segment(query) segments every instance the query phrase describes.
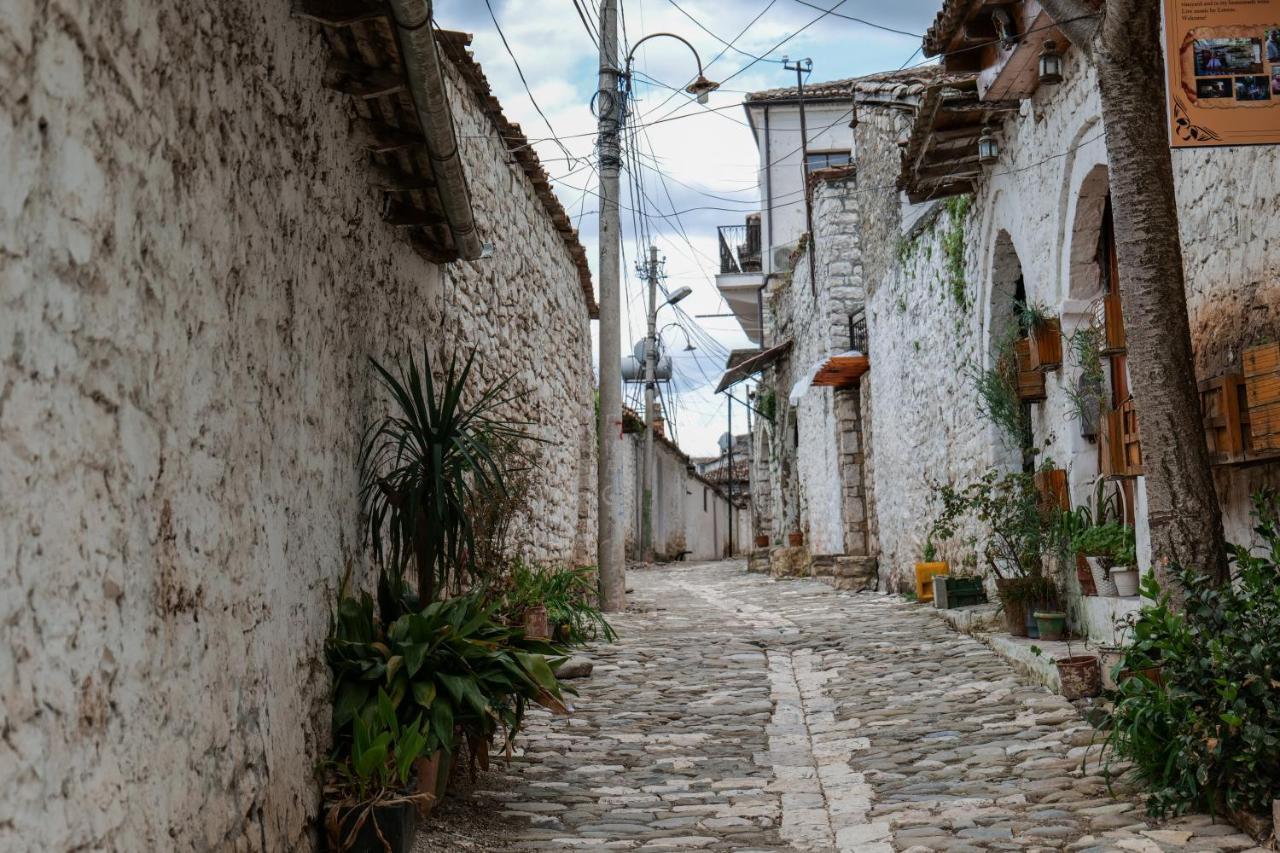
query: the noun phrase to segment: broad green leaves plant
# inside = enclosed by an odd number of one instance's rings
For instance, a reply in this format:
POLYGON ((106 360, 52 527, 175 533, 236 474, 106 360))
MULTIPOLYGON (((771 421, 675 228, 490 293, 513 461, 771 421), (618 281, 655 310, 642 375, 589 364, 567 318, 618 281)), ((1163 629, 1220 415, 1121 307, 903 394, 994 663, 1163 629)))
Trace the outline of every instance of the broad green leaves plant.
POLYGON ((461 365, 453 356, 442 379, 435 379, 429 354, 423 349, 421 365, 410 355, 394 374, 376 361, 371 361, 380 383, 389 394, 395 410, 374 422, 361 440, 361 506, 367 521, 366 533, 392 592, 379 603, 400 603, 406 599, 403 580, 411 556, 416 566, 418 597, 429 603, 450 589, 461 592, 464 582, 484 571, 470 558, 475 552, 473 526, 466 508, 476 492, 500 492, 504 487, 504 472, 497 450, 532 438, 524 428, 529 424, 505 419, 499 413, 513 401, 509 378, 473 395, 469 388, 475 356, 474 350, 461 365))
POLYGON ((373 600, 367 595, 340 599, 332 633, 326 644, 326 656, 334 678, 333 728, 341 749, 358 721, 386 715, 388 707, 402 726, 421 717, 425 753, 455 749, 455 728, 460 728, 471 742, 488 744, 500 728, 504 734, 504 746, 508 746, 520 728, 527 703, 533 701, 561 713, 567 712, 563 689, 554 676, 552 667, 564 659, 550 643, 525 638, 522 631, 495 623, 495 605, 485 603, 479 592, 425 606, 420 612, 405 614, 384 628, 374 615, 373 600))
POLYGON ((1152 574, 1143 579, 1142 593, 1154 603, 1143 608, 1132 624, 1133 641, 1121 666, 1137 673, 1159 665, 1162 678, 1132 677, 1123 681, 1110 720, 1109 757, 1132 761, 1132 774, 1151 791, 1147 809, 1155 816, 1178 814, 1194 809, 1268 811, 1272 800, 1280 797, 1280 500, 1273 490, 1255 496, 1256 533, 1263 545, 1258 554, 1238 545, 1234 550, 1232 583, 1217 586, 1203 572, 1179 568, 1171 574, 1186 592, 1182 612, 1175 610, 1167 590, 1161 589, 1152 574))

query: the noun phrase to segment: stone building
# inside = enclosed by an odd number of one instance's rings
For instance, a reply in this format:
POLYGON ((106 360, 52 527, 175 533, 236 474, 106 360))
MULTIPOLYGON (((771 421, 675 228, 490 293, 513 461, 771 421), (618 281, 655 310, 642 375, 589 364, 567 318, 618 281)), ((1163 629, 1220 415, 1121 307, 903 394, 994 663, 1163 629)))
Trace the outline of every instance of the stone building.
MULTIPOLYGON (((439 357, 476 348, 481 383, 510 374, 522 393, 515 410, 545 440, 526 545, 532 559, 585 564, 596 549, 590 319, 595 309, 583 249, 520 129, 506 121, 459 33, 395 33, 386 15, 289 17, 289 4, 142 2, 128 13, 85 2, 19 3, 0 17, 0 478, 0 570, 2 576, 0 667, 0 849, 307 850, 320 801, 314 766, 328 745, 329 697, 322 648, 336 586, 346 569, 368 567, 357 512, 357 447, 363 429, 384 407, 368 361, 424 348, 439 357)), ((295 9, 338 10, 342 4, 301 3, 295 9)))
MULTIPOLYGON (((960 50, 977 33, 995 28, 992 7, 948 0, 925 41, 926 55, 946 54, 941 67, 872 91, 858 87, 857 164, 862 193, 863 251, 870 343, 871 465, 876 495, 882 582, 904 589, 937 508, 930 483, 971 481, 985 471, 1042 468, 1047 460, 1067 473, 1071 504, 1083 504, 1100 475, 1124 499, 1137 531, 1140 563, 1145 572, 1150 561, 1140 447, 1142 389, 1130 387, 1123 346, 1113 335, 1123 324, 1111 230, 1105 138, 1094 71, 1034 2, 1012 4, 1012 23, 1021 35, 1006 42, 988 41, 982 50, 960 50), (1060 321, 1063 337, 1081 329, 1098 329, 1105 344, 1101 393, 1107 412, 1101 425, 1081 416, 1073 399, 1083 371, 1066 343, 1061 367, 1041 371, 1043 387, 1027 392, 1028 433, 1010 437, 984 418, 972 375, 997 359, 1001 340, 1019 323, 1016 303, 1025 303, 1060 321), (1062 82, 1040 84, 1035 59, 1051 38, 1065 55, 1062 82), (976 145, 985 127, 1000 149, 995 163, 980 164, 976 145)), ((1177 150, 1173 154, 1197 375, 1202 382, 1240 372, 1243 349, 1280 339, 1280 220, 1272 212, 1280 186, 1280 153, 1264 147, 1177 150)), ((1248 495, 1261 486, 1280 483, 1280 465, 1264 452, 1217 459, 1216 481, 1230 541, 1249 541, 1248 495)), ((1115 618, 1137 605, 1137 599, 1079 597, 1073 574, 1066 574, 1077 617, 1095 639, 1113 639, 1115 618)), ((953 563, 964 563, 969 535, 983 535, 976 526, 942 547, 953 563)))
POLYGON ((764 337, 772 346, 729 368, 720 385, 723 391, 752 376, 761 376, 755 394, 760 411, 755 423, 751 481, 754 531, 762 542, 759 560, 768 559, 772 573, 813 575, 832 579, 843 587, 861 587, 874 579, 873 534, 868 523, 869 495, 863 469, 862 409, 857 384, 867 368, 862 311, 863 297, 854 168, 848 164, 811 171, 807 185, 813 201, 814 234, 803 238, 786 271, 769 276, 764 298, 764 337))
POLYGON ((852 137, 848 121, 851 111, 847 79, 806 85, 802 98, 797 86, 750 93, 742 104, 761 159, 758 171, 762 211, 748 215, 743 222, 719 227, 718 232, 721 265, 716 285, 751 342, 762 346, 764 295, 771 277, 788 274, 793 253, 808 229, 806 199, 808 174, 813 170, 847 165, 851 158, 852 137), (803 125, 805 145, 800 140, 803 125))
MULTIPOLYGON (((653 538, 655 559, 660 562, 679 560, 715 560, 747 553, 751 540, 751 516, 748 494, 738 493, 731 499, 725 483, 699 472, 694 461, 663 433, 659 431, 654 442, 656 476, 653 489, 653 538)), ((643 557, 640 546, 643 517, 643 489, 642 476, 644 453, 643 418, 629 410, 624 413, 625 440, 623 453, 622 490, 624 497, 624 548, 627 560, 638 561, 643 557)))

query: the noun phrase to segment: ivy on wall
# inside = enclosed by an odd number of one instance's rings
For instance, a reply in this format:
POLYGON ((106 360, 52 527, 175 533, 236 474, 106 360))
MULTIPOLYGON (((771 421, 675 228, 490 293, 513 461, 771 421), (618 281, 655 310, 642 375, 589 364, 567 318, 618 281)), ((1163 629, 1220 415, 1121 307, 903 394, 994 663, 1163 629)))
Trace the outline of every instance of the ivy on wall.
POLYGON ((970 306, 967 286, 965 278, 965 221, 973 203, 972 196, 966 194, 945 199, 944 208, 948 215, 948 228, 941 236, 943 255, 944 280, 955 302, 963 309, 967 310, 970 306))

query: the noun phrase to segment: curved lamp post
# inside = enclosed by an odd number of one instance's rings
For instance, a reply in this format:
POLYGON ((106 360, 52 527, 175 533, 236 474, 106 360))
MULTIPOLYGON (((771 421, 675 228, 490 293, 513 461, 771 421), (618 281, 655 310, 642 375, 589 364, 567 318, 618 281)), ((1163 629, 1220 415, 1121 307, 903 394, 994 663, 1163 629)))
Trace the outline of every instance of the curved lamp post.
POLYGON ((694 55, 698 68, 698 73, 694 81, 687 86, 684 91, 695 96, 698 104, 707 104, 709 93, 717 89, 719 84, 710 80, 705 77, 700 57, 695 48, 684 38, 673 33, 665 32, 658 32, 643 37, 633 45, 626 58, 624 75, 629 81, 631 76, 631 68, 635 53, 641 44, 650 39, 664 36, 676 39, 686 45, 694 55))

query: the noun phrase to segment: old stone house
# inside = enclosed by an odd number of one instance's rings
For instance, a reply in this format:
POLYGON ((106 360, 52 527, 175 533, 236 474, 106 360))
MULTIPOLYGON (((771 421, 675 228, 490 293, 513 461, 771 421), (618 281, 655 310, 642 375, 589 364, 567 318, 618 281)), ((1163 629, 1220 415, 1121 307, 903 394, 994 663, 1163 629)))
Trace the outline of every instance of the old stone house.
MULTIPOLYGON (((751 540, 751 516, 747 494, 739 492, 731 496, 722 479, 699 471, 695 462, 664 432, 662 420, 658 420, 654 443, 655 465, 652 524, 655 559, 660 562, 679 560, 714 560, 747 553, 751 540)), ((624 447, 622 455, 622 476, 624 551, 628 560, 642 560, 641 543, 644 501, 643 494, 644 429, 643 417, 628 409, 623 415, 624 447)))
MULTIPOLYGON (((877 91, 856 88, 859 120, 855 133, 862 217, 869 335, 872 457, 883 584, 904 589, 937 508, 930 483, 970 481, 988 469, 1043 468, 1047 461, 1067 473, 1070 504, 1084 504, 1100 475, 1121 496, 1136 527, 1143 570, 1150 564, 1140 446, 1141 388, 1130 388, 1122 340, 1123 310, 1118 294, 1108 188, 1105 139, 1094 71, 1033 1, 1010 6, 1020 39, 960 50, 996 24, 990 7, 948 0, 925 41, 926 55, 945 54, 940 67, 877 91), (1064 338, 1081 328, 1097 328, 1104 344, 1102 397, 1108 413, 1100 425, 1081 415, 1076 400, 1082 369, 1065 340, 1061 366, 1040 369, 1039 383, 1024 396, 1030 430, 1012 439, 983 416, 972 376, 997 358, 1001 340, 1019 323, 1016 303, 1026 304, 1059 321, 1064 338), (1062 81, 1040 83, 1035 61, 1049 39, 1063 55, 1062 81), (978 142, 985 129, 1000 151, 993 163, 979 163, 978 142)), ((1280 156, 1274 147, 1175 150, 1173 156, 1198 380, 1240 373, 1243 349, 1280 339, 1280 220, 1271 213, 1280 183, 1280 156)), ((1230 541, 1249 541, 1249 493, 1280 480, 1280 465, 1266 453, 1219 454, 1215 475, 1230 541)), ((1079 597, 1072 572, 1065 575, 1076 618, 1096 640, 1113 640, 1116 619, 1137 605, 1137 599, 1079 597)), ((943 545, 943 555, 962 564, 968 547, 963 536, 943 545)))
POLYGON ((763 300, 764 350, 732 356, 718 390, 728 391, 741 382, 758 377, 759 386, 753 393, 759 413, 754 423, 751 483, 754 534, 759 538, 757 560, 775 574, 814 574, 847 588, 863 587, 875 579, 874 532, 869 522, 871 501, 864 470, 863 408, 857 386, 867 367, 858 217, 851 191, 856 179, 852 164, 810 170, 805 186, 812 199, 814 230, 793 253, 786 271, 767 276, 763 300))
MULTIPOLYGON (((935 485, 970 483, 985 472, 1040 469, 1050 464, 1065 473, 1068 504, 1085 504, 1100 478, 1136 527, 1141 566, 1150 566, 1144 482, 1141 467, 1141 389, 1130 388, 1111 227, 1105 139, 1094 71, 1033 1, 998 7, 948 0, 923 45, 940 63, 841 82, 853 113, 853 164, 843 177, 813 181, 816 280, 804 251, 793 253, 786 280, 765 287, 763 350, 735 354, 725 381, 760 374, 759 398, 779 407, 776 421, 793 429, 781 442, 762 423, 753 479, 757 526, 772 538, 757 557, 782 570, 818 573, 828 552, 876 558, 880 589, 907 590, 938 508, 935 485), (1004 339, 1020 330, 1019 304, 1061 324, 1062 364, 1026 371, 1026 432, 1010 437, 984 414, 974 375, 995 363, 1004 339), (822 301, 865 308, 866 342, 867 373, 851 389, 792 395, 807 370, 851 343, 822 301), (1102 422, 1081 413, 1081 367, 1072 351, 1071 335, 1082 328, 1096 330, 1102 341, 1102 422), (1036 62, 1048 41, 1063 61, 1062 81, 1040 83, 1036 62), (865 516, 866 550, 849 533, 859 499, 865 516), (980 163, 978 146, 984 132, 999 154, 980 163), (853 271, 855 287, 842 301, 837 276, 853 271), (786 548, 786 532, 803 533, 805 552, 786 548), (843 493, 843 543, 833 498, 843 493), (1021 35, 1005 41, 992 34, 1010 25, 1021 35)), ((1227 418, 1213 406, 1223 382, 1237 392, 1243 350, 1280 339, 1280 220, 1270 212, 1280 186, 1280 157, 1274 147, 1175 150, 1173 154, 1197 369, 1205 396, 1206 440, 1214 450, 1216 482, 1230 541, 1249 541, 1249 494, 1280 481, 1276 453, 1250 443, 1246 400, 1227 418), (1235 428, 1235 450, 1225 438, 1235 428)), ((1075 621, 1096 640, 1115 640, 1117 623, 1139 600, 1082 595, 1072 572, 1063 577, 1075 621)), ((973 519, 953 540, 940 544, 943 557, 964 568, 989 532, 973 519)))
POLYGON ((424 3, 399 2, 344 16, 343 4, 289 3, 200 5, 151 0, 124 10, 85 2, 8 5, 0 23, 0 511, 0 625, 0 849, 295 850, 308 848, 320 800, 315 767, 328 745, 329 698, 322 649, 335 589, 345 570, 368 567, 357 516, 357 447, 362 430, 383 407, 368 361, 426 349, 439 359, 475 349, 482 384, 510 374, 522 393, 514 411, 545 440, 523 543, 531 559, 585 564, 595 552, 595 463, 589 321, 595 309, 583 250, 525 136, 505 119, 461 33, 431 33, 424 3))

